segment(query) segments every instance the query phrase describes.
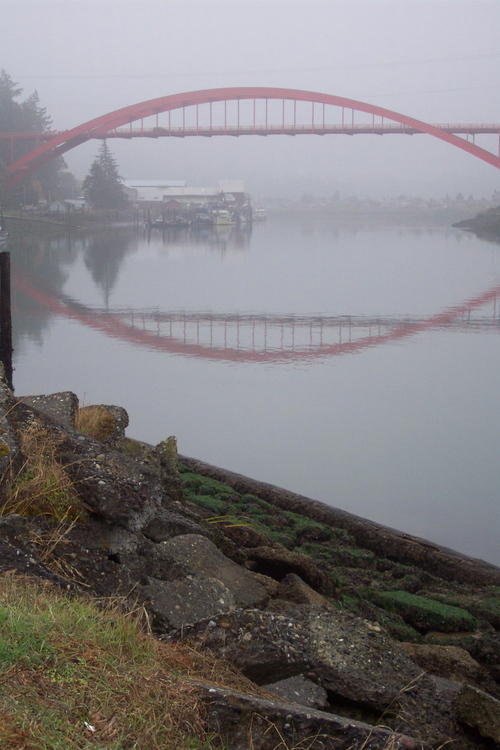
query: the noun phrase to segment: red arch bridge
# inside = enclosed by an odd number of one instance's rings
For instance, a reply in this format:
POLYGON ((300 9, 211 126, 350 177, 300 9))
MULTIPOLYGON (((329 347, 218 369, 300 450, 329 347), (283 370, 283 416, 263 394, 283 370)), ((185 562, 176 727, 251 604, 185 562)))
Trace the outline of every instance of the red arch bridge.
POLYGON ((66 295, 41 287, 18 267, 13 266, 13 288, 27 294, 43 309, 47 309, 128 343, 153 350, 217 361, 248 362, 274 362, 307 361, 358 352, 371 347, 404 339, 431 329, 500 333, 500 283, 463 303, 428 317, 385 316, 249 314, 146 310, 101 310, 87 306, 66 295))
POLYGON ((401 134, 411 135, 426 133, 463 150, 495 167, 500 168, 500 124, 430 124, 387 109, 344 97, 301 90, 261 87, 236 87, 187 92, 158 98, 125 107, 89 121, 70 130, 44 133, 0 133, 0 140, 10 142, 11 161, 6 179, 6 185, 15 184, 51 160, 92 139, 123 138, 121 139, 202 136, 255 136, 312 134, 316 135, 401 134), (479 134, 494 134, 498 136, 498 153, 496 154, 476 145, 475 138, 479 134), (14 144, 21 140, 35 143, 35 149, 14 161, 14 144))

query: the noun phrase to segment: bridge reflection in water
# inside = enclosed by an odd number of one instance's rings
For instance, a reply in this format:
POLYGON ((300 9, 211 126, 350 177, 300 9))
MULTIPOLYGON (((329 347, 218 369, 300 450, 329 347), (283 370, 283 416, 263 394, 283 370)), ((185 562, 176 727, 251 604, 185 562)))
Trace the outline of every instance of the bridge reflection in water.
POLYGON ((367 348, 403 339, 431 329, 469 331, 500 332, 500 320, 497 299, 500 294, 499 284, 460 304, 428 317, 387 316, 321 315, 219 313, 199 312, 120 309, 100 309, 87 306, 66 295, 40 288, 19 269, 14 269, 13 287, 26 293, 41 306, 109 335, 135 345, 170 353, 206 359, 239 362, 274 362, 313 359, 357 352, 367 348))

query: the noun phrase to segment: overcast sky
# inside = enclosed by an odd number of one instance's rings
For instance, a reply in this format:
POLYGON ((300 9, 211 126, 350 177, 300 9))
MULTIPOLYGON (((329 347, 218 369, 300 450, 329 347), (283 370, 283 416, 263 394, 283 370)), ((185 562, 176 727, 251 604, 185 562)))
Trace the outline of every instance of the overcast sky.
MULTIPOLYGON (((23 89, 25 97, 37 90, 57 129, 67 129, 115 109, 153 98, 186 91, 229 86, 275 86, 317 91, 365 101, 432 123, 499 123, 500 115, 500 0, 244 0, 0 0, 2 27, 0 64, 23 89)), ((389 197, 401 194, 442 197, 447 193, 490 197, 500 186, 500 171, 468 154, 428 136, 329 136, 161 139, 156 141, 109 142, 124 178, 182 179, 199 186, 216 184, 219 179, 243 179, 254 196, 283 195, 297 198, 303 193, 389 197)), ((85 176, 98 147, 95 141, 67 153, 67 165, 80 178, 85 176)), ((476 143, 498 154, 498 136, 480 136, 476 143)))

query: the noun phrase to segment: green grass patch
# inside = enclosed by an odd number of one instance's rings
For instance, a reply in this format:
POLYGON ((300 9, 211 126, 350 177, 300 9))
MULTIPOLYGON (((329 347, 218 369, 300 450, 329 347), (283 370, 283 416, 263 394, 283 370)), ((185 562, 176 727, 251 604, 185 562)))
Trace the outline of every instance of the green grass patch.
POLYGON ((192 503, 197 506, 205 509, 211 512, 215 515, 223 515, 228 508, 227 502, 214 497, 193 494, 189 492, 184 491, 184 495, 187 501, 192 503))
POLYGON ((460 607, 448 605, 434 599, 413 594, 403 591, 389 591, 377 592, 366 590, 365 595, 372 601, 382 608, 400 615, 406 623, 420 632, 435 630, 448 633, 474 630, 477 624, 476 619, 466 610, 460 607))
POLYGON ((192 680, 206 681, 238 689, 247 688, 234 671, 213 657, 202 656, 178 645, 161 643, 143 631, 136 616, 124 613, 118 605, 98 608, 91 600, 69 597, 50 585, 7 573, 0 578, 0 745, 3 750, 78 750, 97 747, 101 750, 158 750, 163 747, 190 750, 212 747, 205 730, 203 711, 192 680))
POLYGON ((181 474, 181 479, 184 490, 192 493, 196 495, 202 495, 214 497, 221 497, 226 498, 234 496, 236 494, 230 486, 218 481, 196 474, 189 472, 185 472, 181 474))

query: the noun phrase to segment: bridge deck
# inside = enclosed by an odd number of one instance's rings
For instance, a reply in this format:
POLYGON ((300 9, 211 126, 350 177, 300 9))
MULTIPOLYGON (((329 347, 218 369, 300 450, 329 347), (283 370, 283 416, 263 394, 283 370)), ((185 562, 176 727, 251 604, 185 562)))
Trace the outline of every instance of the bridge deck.
MULTIPOLYGON (((299 125, 290 124, 270 125, 222 125, 138 128, 122 128, 111 130, 97 130, 88 134, 88 139, 117 138, 127 139, 143 137, 148 138, 201 136, 207 137, 228 135, 237 136, 258 135, 262 136, 283 134, 291 136, 300 135, 341 135, 374 134, 378 135, 393 134, 402 134, 409 135, 420 134, 425 132, 402 124, 393 123, 389 124, 349 124, 325 125, 321 124, 299 125)), ((444 132, 457 135, 496 134, 500 135, 500 124, 432 124, 444 132)), ((67 131, 49 131, 47 132, 0 132, 0 140, 45 142, 63 134, 67 131)))

